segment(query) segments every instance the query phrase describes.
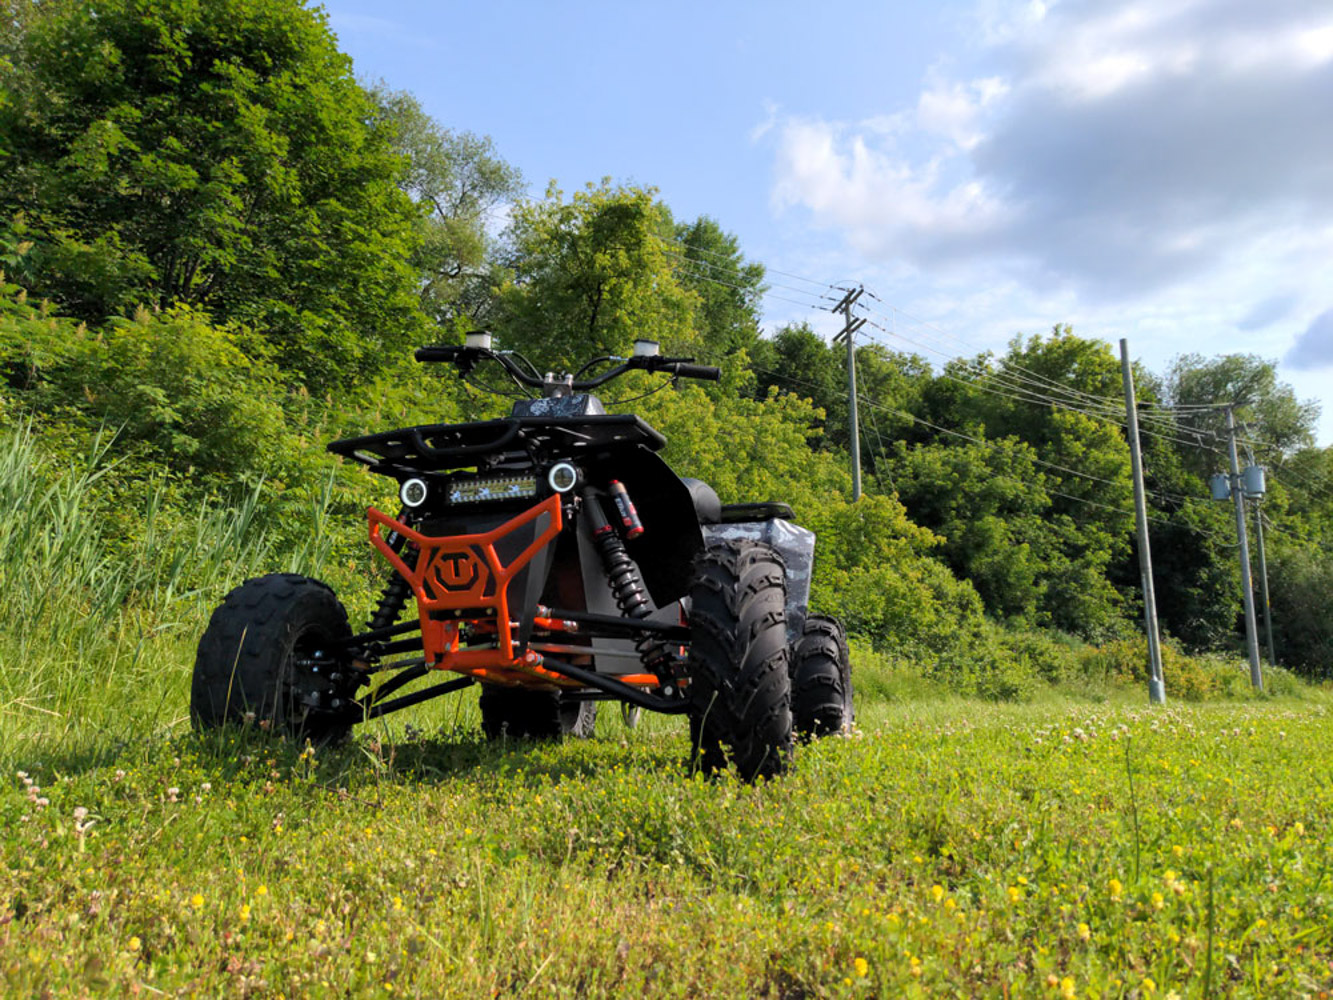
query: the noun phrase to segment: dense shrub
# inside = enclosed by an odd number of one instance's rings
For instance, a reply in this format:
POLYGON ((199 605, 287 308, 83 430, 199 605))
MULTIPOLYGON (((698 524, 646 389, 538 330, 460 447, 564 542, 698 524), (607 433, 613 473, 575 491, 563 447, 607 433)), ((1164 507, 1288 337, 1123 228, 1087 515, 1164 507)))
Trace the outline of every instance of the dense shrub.
POLYGON ((1277 652, 1280 660, 1301 676, 1316 678, 1333 678, 1333 578, 1333 556, 1310 549, 1281 553, 1273 561, 1269 575, 1277 652))

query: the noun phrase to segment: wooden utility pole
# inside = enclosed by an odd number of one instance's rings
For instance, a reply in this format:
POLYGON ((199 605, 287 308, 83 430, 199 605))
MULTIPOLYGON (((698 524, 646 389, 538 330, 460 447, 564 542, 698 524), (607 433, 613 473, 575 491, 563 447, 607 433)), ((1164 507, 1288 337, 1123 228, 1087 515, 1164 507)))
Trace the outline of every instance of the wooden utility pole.
POLYGON ((1246 628, 1246 643, 1251 672, 1252 686, 1257 690, 1263 690, 1263 681, 1258 649, 1256 619, 1247 531, 1244 491, 1240 475, 1237 448, 1234 405, 1228 405, 1226 409, 1232 498, 1234 505, 1239 544, 1239 557, 1246 628))
POLYGON ((854 289, 847 290, 845 296, 831 311, 842 311, 844 318, 844 329, 834 337, 834 343, 846 339, 850 429, 850 445, 853 481, 853 501, 859 500, 861 493, 861 462, 859 438, 859 422, 855 358, 854 334, 865 322, 864 318, 852 319, 851 308, 863 293, 863 287, 859 286, 854 289))
POLYGON ((1165 703, 1165 691, 1148 528, 1142 459, 1132 371, 1127 340, 1122 338, 1120 342, 1123 381, 1127 412, 1128 436, 1131 455, 1137 537, 1149 656, 1149 695, 1151 703, 1165 703))

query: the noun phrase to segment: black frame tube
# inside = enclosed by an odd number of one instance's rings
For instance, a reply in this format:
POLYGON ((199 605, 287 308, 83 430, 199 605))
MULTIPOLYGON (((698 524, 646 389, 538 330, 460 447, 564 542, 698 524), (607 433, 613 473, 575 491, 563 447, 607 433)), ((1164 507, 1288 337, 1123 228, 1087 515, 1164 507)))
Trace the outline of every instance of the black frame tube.
POLYGON ((442 683, 384 702, 376 702, 364 711, 363 718, 367 720, 376 718, 467 687, 475 683, 474 677, 466 676, 442 683))
POLYGON ((383 628, 356 634, 329 642, 328 646, 348 648, 399 636, 421 629, 419 618, 383 628))
MULTIPOLYGON (((589 612, 543 607, 538 608, 538 616, 547 618, 566 620, 582 624, 592 625, 609 630, 615 634, 604 636, 610 638, 647 633, 658 635, 671 641, 686 643, 691 639, 689 629, 680 625, 657 622, 647 619, 629 619, 612 615, 606 615, 589 612)), ((599 634, 592 632, 572 633, 596 638, 599 634)))
POLYGON ((552 671, 614 696, 618 700, 625 701, 664 714, 683 714, 691 708, 688 700, 651 694, 602 674, 544 656, 541 665, 552 671))

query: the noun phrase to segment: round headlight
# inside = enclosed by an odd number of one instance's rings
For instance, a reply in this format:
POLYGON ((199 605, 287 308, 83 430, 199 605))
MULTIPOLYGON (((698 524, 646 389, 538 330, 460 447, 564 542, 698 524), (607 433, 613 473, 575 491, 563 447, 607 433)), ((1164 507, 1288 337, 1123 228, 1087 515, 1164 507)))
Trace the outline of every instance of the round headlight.
POLYGON ((402 483, 400 490, 400 497, 404 505, 411 508, 417 507, 424 503, 428 495, 427 485, 422 479, 412 478, 402 483))
POLYGON ((564 493, 573 489, 577 484, 579 476, 578 471, 571 463, 563 462, 552 467, 548 474, 548 483, 555 492, 564 493))

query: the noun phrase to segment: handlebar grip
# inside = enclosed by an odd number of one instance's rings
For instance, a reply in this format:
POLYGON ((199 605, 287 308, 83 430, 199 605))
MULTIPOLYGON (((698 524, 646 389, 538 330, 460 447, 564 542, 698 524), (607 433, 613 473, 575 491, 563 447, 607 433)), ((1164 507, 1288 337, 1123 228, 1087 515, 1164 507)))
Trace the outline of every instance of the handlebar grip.
POLYGON ((721 369, 717 367, 686 363, 676 363, 668 369, 676 376, 703 380, 720 381, 721 369))
POLYGON ((455 361, 466 348, 459 346, 429 346, 416 349, 414 356, 419 363, 443 362, 449 363, 455 361))

